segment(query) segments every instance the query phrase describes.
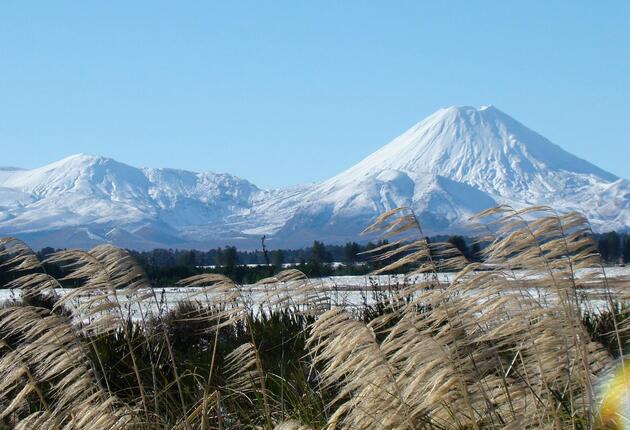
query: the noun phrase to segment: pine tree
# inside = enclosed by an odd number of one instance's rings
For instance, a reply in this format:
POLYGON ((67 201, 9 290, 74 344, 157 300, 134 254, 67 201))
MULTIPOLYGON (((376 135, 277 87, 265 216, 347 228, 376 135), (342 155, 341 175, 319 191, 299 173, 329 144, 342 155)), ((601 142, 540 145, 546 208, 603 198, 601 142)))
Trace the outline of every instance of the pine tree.
POLYGON ((329 261, 330 259, 325 247, 324 243, 316 240, 313 243, 311 250, 310 258, 310 262, 317 264, 321 264, 329 261))
POLYGON ((355 242, 347 242, 343 249, 342 260, 345 264, 353 264, 357 262, 357 255, 361 250, 360 245, 355 242))
POLYGON ((271 265, 277 268, 282 268, 282 267, 284 263, 285 256, 284 258, 284 253, 282 250, 278 249, 271 252, 271 265))
POLYGON ((238 262, 238 254, 236 246, 229 246, 225 248, 222 254, 224 262, 224 266, 229 270, 234 268, 238 262))
POLYGON ((455 246, 466 258, 469 258, 469 252, 468 247, 465 240, 463 236, 456 235, 448 238, 448 242, 455 246))
POLYGON ((621 254, 621 242, 620 237, 618 233, 614 231, 607 233, 606 237, 607 247, 608 245, 609 260, 614 263, 617 263, 621 254))

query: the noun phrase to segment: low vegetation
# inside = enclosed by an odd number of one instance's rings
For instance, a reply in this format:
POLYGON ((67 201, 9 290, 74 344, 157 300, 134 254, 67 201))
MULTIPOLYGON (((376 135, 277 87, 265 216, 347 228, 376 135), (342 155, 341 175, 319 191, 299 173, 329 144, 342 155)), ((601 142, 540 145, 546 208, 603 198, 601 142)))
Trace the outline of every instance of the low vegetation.
POLYGON ((403 272, 423 279, 378 291, 360 307, 334 306, 329 294, 298 269, 283 270, 259 281, 252 291, 221 273, 196 273, 178 282, 186 294, 175 304, 150 283, 146 271, 129 253, 104 244, 90 251, 66 250, 49 254, 43 262, 20 240, 8 238, 0 241, 3 270, 11 272, 9 286, 21 293, 0 308, 0 428, 92 429, 115 428, 148 429, 166 428, 189 429, 424 429, 623 428, 623 416, 599 414, 598 406, 606 396, 601 381, 628 349, 628 280, 607 278, 588 222, 576 213, 559 215, 545 206, 518 211, 501 207, 479 214, 481 258, 470 258, 456 243, 427 241, 412 211, 401 207, 384 214, 366 230, 388 239, 364 254, 382 273, 403 272), (59 295, 60 284, 76 287, 59 295), (51 265, 63 269, 53 274, 46 270, 51 265), (452 273, 446 282, 442 272, 452 273))

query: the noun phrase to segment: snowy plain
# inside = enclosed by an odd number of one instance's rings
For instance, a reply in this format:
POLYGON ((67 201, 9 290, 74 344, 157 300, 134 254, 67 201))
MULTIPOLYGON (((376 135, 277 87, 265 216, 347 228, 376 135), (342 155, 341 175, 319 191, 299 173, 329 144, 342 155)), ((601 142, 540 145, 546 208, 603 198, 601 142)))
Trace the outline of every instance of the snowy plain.
MULTIPOLYGON (((423 284, 434 277, 431 273, 411 276, 396 275, 335 276, 309 279, 309 286, 316 293, 326 298, 329 306, 359 309, 382 298, 382 294, 388 295, 405 286, 423 284)), ((172 309, 181 301, 197 301, 203 303, 218 303, 226 296, 222 294, 215 294, 199 287, 174 286, 155 290, 159 306, 151 296, 143 301, 143 313, 147 314, 162 312, 172 309)), ((597 274, 593 281, 593 287, 584 289, 580 292, 590 297, 593 308, 605 308, 607 304, 603 298, 604 291, 600 282, 605 275, 612 285, 618 280, 630 281, 630 266, 623 267, 616 266, 604 268, 583 269, 576 271, 576 278, 597 274)), ((241 299, 253 309, 275 302, 282 296, 285 302, 290 303, 292 294, 302 294, 292 287, 247 284, 239 287, 241 299)), ((509 273, 508 278, 513 281, 531 281, 533 286, 540 275, 526 270, 517 270, 509 273)), ((16 290, 0 289, 0 303, 19 299, 22 291, 16 290)), ((440 284, 446 285, 454 280, 456 273, 438 273, 437 278, 440 284)), ((124 290, 119 290, 119 299, 122 306, 128 303, 124 290)), ((77 306, 88 298, 88 296, 72 300, 69 306, 77 306)), ((55 289, 56 293, 62 296, 72 291, 71 289, 55 289)), ((138 310, 131 306, 130 313, 135 318, 139 317, 138 310)), ((541 293, 531 286, 529 293, 533 295, 541 293)), ((466 276, 475 276, 473 272, 466 276)))

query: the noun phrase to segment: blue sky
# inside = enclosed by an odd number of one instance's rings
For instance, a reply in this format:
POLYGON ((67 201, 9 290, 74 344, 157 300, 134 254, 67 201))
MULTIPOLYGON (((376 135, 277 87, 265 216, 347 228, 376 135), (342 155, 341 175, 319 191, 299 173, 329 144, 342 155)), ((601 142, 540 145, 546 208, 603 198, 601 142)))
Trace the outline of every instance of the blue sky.
POLYGON ((571 152, 623 177, 630 178, 630 24, 630 2, 555 1, 551 2, 496 1, 435 2, 294 1, 208 2, 113 1, 105 2, 3 2, 0 6, 0 165, 36 167, 79 152, 109 156, 136 166, 169 167, 234 173, 266 188, 322 180, 350 166, 437 109, 451 105, 494 105, 571 152))

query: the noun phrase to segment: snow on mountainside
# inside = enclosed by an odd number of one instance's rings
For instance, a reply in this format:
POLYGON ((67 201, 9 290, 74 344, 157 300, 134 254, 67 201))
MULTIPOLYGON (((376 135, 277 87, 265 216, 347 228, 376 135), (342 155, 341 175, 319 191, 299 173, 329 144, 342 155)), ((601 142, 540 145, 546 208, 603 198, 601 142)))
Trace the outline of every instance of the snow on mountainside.
POLYGON ((566 188, 569 194, 580 187, 602 182, 611 183, 619 178, 563 150, 492 106, 478 109, 471 107, 453 107, 442 109, 411 128, 393 141, 345 172, 344 177, 363 176, 385 168, 396 169, 418 175, 429 173, 444 176, 456 181, 466 183, 492 195, 505 199, 512 199, 517 202, 534 201, 547 197, 550 192, 556 192, 566 188))
MULTIPOLYGON (((55 232, 54 242, 58 237, 76 241, 82 247, 109 240, 132 247, 183 245, 188 241, 182 233, 189 229, 205 228, 208 232, 222 229, 216 227, 223 222, 225 218, 250 208, 253 195, 262 192, 249 182, 227 174, 199 173, 168 169, 138 169, 107 158, 80 154, 69 157, 58 162, 33 170, 0 170, 0 233, 4 235, 21 235, 38 242, 45 241, 46 231, 55 232)), ((64 243, 50 243, 59 246, 64 243)))
POLYGON ((256 247, 263 233, 269 236, 271 246, 304 246, 316 239, 337 242, 359 239, 358 233, 381 212, 404 204, 414 208, 428 234, 464 232, 469 228, 468 217, 486 208, 505 203, 517 207, 533 204, 549 204, 559 210, 577 210, 586 214, 597 230, 626 229, 630 226, 630 183, 570 154, 492 106, 479 108, 453 107, 439 110, 351 168, 321 183, 274 190, 262 190, 247 181, 227 174, 199 173, 170 169, 139 169, 106 158, 79 155, 33 170, 0 168, 0 235, 18 235, 39 246, 90 246, 106 240, 130 248, 175 247, 209 247, 230 243, 245 247, 256 247))
POLYGON ((313 188, 310 192, 300 196, 302 202, 294 217, 278 233, 288 240, 306 229, 306 234, 327 238, 356 236, 362 227, 379 213, 396 206, 405 205, 414 208, 426 231, 433 233, 449 233, 467 230, 469 216, 497 204, 508 204, 516 208, 534 204, 548 204, 559 210, 577 210, 586 214, 597 228, 622 230, 630 227, 630 187, 628 182, 570 154, 492 106, 477 109, 472 107, 452 107, 439 110, 351 168, 313 188))

